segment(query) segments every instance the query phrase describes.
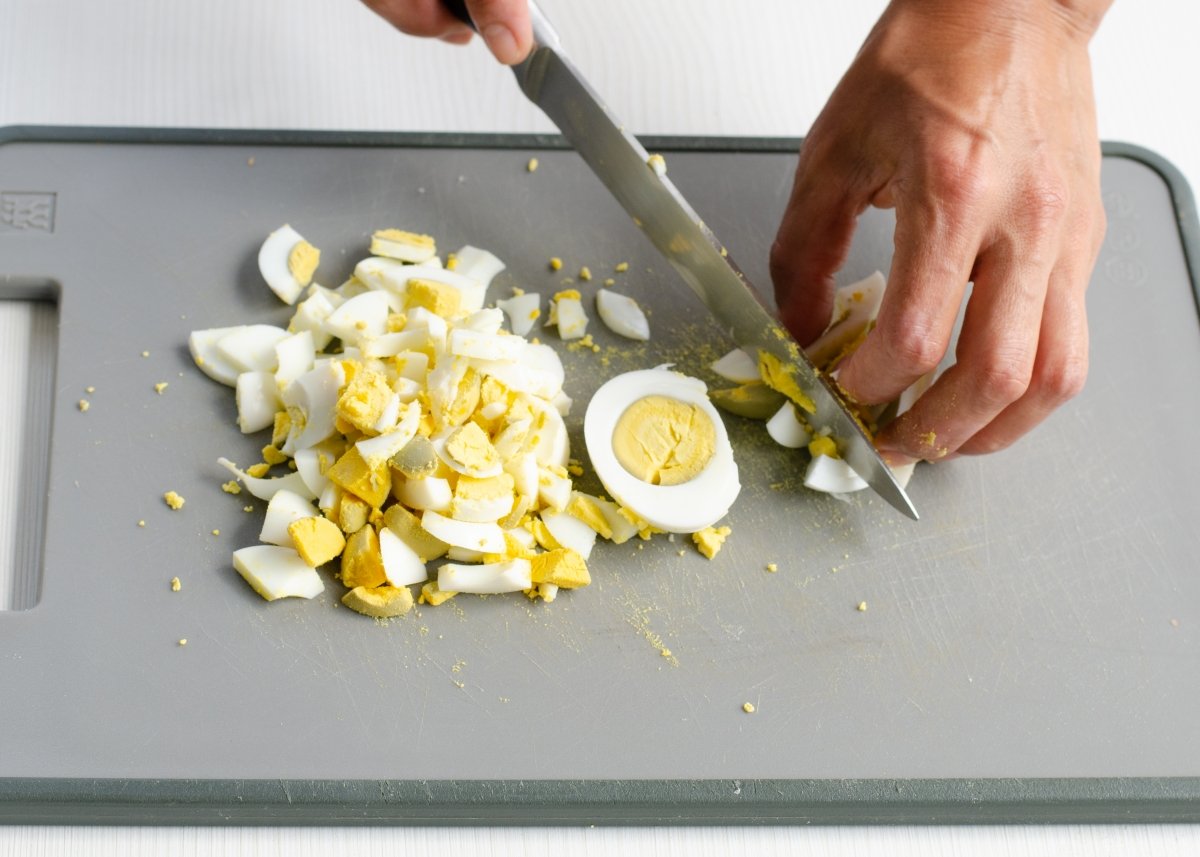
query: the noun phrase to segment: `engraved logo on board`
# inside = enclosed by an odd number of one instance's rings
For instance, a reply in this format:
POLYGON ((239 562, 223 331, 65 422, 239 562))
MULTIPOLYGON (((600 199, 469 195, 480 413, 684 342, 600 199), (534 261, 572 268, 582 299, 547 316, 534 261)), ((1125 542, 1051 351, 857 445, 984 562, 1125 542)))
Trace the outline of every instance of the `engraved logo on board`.
POLYGON ((0 193, 0 233, 44 232, 51 233, 54 229, 56 201, 56 194, 49 192, 29 192, 5 191, 0 193))

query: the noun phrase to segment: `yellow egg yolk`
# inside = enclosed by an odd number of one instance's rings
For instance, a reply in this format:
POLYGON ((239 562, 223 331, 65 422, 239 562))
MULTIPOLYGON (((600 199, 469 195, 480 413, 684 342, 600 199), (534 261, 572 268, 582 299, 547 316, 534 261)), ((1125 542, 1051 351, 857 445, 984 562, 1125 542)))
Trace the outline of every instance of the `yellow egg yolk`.
POLYGON ((618 420, 612 439, 613 453, 624 468, 632 475, 645 482, 658 485, 675 485, 690 481, 703 471, 715 453, 716 441, 715 427, 707 414, 696 405, 660 395, 643 397, 628 407, 618 420))

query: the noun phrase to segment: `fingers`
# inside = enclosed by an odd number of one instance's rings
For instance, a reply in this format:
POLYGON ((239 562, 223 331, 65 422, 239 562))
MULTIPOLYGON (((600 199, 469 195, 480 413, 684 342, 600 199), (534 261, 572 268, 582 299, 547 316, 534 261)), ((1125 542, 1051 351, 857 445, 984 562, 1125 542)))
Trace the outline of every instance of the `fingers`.
MULTIPOLYGON (((1039 424, 1057 408, 1080 392, 1085 382, 1088 368, 1088 331, 1085 304, 1085 292, 1104 229, 1101 210, 1101 223, 1089 233, 1094 236, 1091 247, 1083 247, 1060 263, 1051 274, 1039 332, 1038 350, 1028 391, 1019 399, 1003 411, 989 424, 959 447, 959 452, 965 454, 983 454, 1006 448, 1039 424)), ((1079 233, 1086 238, 1090 230, 1082 229, 1079 233)))
POLYGON ((520 63, 528 56, 533 44, 532 30, 527 0, 466 0, 471 17, 489 49, 499 62, 508 65, 520 63))
POLYGON ((847 258, 858 217, 865 208, 870 195, 863 177, 831 155, 815 126, 802 150, 790 199, 771 251, 770 269, 781 320, 803 346, 818 337, 830 322, 833 307, 834 275, 847 258))
POLYGON ((451 15, 438 0, 362 0, 366 5, 402 32, 414 36, 438 38, 451 43, 461 44, 469 41, 472 35, 471 29, 451 15))
POLYGON ((908 386, 938 365, 947 349, 980 244, 977 224, 980 220, 974 189, 955 183, 931 191, 906 188, 892 195, 896 204, 895 252, 888 284, 875 327, 839 371, 839 383, 856 400, 869 405, 893 400, 908 386))

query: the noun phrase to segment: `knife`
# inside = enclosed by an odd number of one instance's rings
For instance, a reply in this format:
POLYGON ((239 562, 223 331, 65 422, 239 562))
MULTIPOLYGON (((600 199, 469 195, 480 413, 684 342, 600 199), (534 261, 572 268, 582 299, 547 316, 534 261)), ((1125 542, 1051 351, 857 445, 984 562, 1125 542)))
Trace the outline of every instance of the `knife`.
MULTIPOLYGON (((803 353, 723 247, 661 169, 651 168, 649 154, 613 115, 564 54, 559 37, 534 0, 528 0, 535 46, 526 60, 513 68, 522 90, 548 116, 640 228, 700 298, 737 345, 762 360, 762 353, 770 354, 799 387, 792 399, 806 411, 806 420, 814 430, 828 431, 844 460, 879 496, 908 517, 918 520, 917 511, 857 420, 834 388, 803 353)), ((473 25, 463 0, 443 0, 445 6, 462 21, 473 25)))

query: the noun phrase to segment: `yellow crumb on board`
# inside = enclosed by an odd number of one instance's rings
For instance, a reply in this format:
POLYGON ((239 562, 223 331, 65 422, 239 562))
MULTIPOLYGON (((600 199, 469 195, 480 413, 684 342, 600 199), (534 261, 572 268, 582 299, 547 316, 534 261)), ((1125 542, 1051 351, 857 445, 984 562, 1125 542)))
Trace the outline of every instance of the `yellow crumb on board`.
POLYGON ((752 702, 746 702, 742 705, 742 709, 745 713, 750 714, 755 713, 756 707, 752 702))
POLYGON ((778 571, 778 567, 776 563, 772 562, 765 566, 766 571, 773 573, 778 571))
POLYGON ((211 535, 215 536, 219 536, 220 535, 220 531, 221 530, 213 528, 215 529, 211 530, 211 535))
POLYGON ((178 641, 178 647, 182 647, 186 646, 188 641, 187 638, 180 638, 178 641))
POLYGON ((141 352, 141 356, 144 358, 148 358, 150 356, 150 352, 145 350, 141 352))
POLYGON ((241 494, 241 485, 235 480, 231 480, 222 484, 221 487, 224 492, 233 495, 241 494))
POLYGON ((81 412, 86 412, 90 407, 90 402, 86 399, 80 399, 77 404, 78 410, 81 412))
POLYGON ((863 601, 858 603, 856 609, 860 612, 866 612, 868 608, 867 602, 863 601))
POLYGON ((173 592, 179 592, 181 589, 181 582, 180 578, 176 576, 171 579, 170 583, 170 587, 173 592))
POLYGON ((552 271, 557 271, 561 269, 563 265, 561 258, 557 257, 552 257, 549 261, 549 266, 552 271))
POLYGON ((167 506, 174 510, 178 510, 182 508, 186 502, 184 498, 175 491, 168 491, 163 494, 163 499, 167 506))
POLYGON ((579 274, 579 278, 584 281, 590 281, 592 278, 592 274, 589 267, 583 266, 580 270, 579 274))
POLYGON ((539 165, 539 160, 535 156, 534 158, 530 158, 526 165, 527 171, 531 173, 536 171, 539 165))
POLYGON ((159 382, 154 385, 155 392, 160 395, 166 390, 168 386, 168 382, 159 382))
POLYGON ((145 520, 139 520, 137 523, 138 527, 145 528, 146 524, 145 520))
POLYGON ((96 388, 93 386, 89 386, 85 388, 85 392, 88 394, 92 394, 95 392, 96 388))
POLYGON ((623 273, 629 270, 629 262, 621 262, 614 266, 614 271, 618 273, 623 273))

